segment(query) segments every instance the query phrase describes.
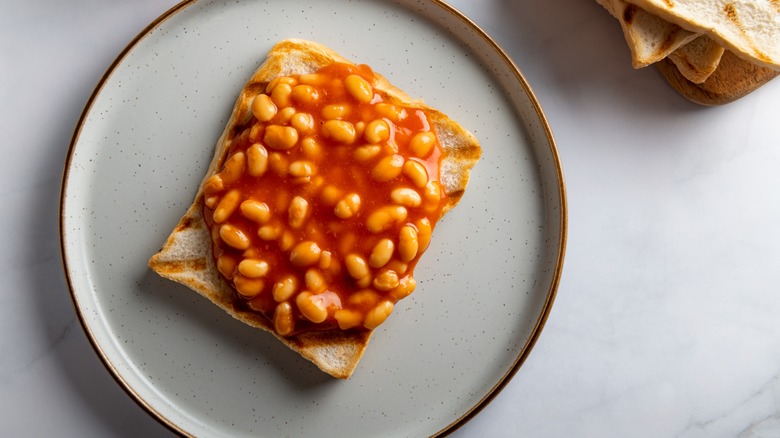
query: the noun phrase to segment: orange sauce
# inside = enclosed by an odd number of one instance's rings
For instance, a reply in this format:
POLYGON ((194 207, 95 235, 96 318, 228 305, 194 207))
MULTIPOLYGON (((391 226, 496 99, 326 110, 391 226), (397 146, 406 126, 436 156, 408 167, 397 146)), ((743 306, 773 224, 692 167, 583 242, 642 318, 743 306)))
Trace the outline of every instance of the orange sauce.
MULTIPOLYGON (((251 241, 248 250, 238 250, 224 243, 216 230, 222 225, 214 222, 214 208, 204 205, 203 212, 207 224, 213 231, 213 258, 228 257, 236 264, 248 256, 265 261, 269 266, 268 275, 262 278, 265 284, 260 293, 251 298, 235 293, 237 306, 257 312, 272 320, 278 303, 271 292, 275 281, 290 273, 299 279, 296 294, 306 289, 304 276, 307 269, 317 269, 326 280, 327 288, 313 294, 313 299, 329 313, 324 322, 315 323, 304 317, 296 305, 294 296, 288 300, 292 306, 296 332, 338 328, 334 313, 340 309, 350 309, 365 315, 377 301, 349 300, 357 291, 371 290, 381 300, 395 301, 403 296, 362 284, 348 273, 344 261, 348 254, 357 254, 367 260, 380 239, 389 238, 398 246, 401 227, 411 225, 417 230, 421 220, 429 219, 432 229, 439 217, 446 197, 442 188, 439 199, 432 204, 425 201, 424 189, 418 187, 403 173, 388 181, 376 181, 370 173, 381 157, 397 154, 423 165, 430 181, 438 182, 442 150, 437 140, 428 156, 418 157, 408 147, 415 134, 433 130, 425 110, 394 105, 394 110, 404 116, 392 120, 378 111, 377 104, 392 103, 392 99, 374 88, 372 101, 363 104, 351 96, 343 81, 350 74, 356 74, 374 85, 378 78, 369 67, 334 63, 317 72, 317 100, 312 103, 292 102, 296 112, 305 112, 314 118, 314 131, 301 135, 295 146, 285 151, 266 150, 286 162, 305 161, 314 164, 315 172, 308 182, 303 182, 286 172, 274 170, 273 165, 260 177, 254 177, 245 172, 237 181, 225 185, 219 196, 234 188, 240 190, 242 201, 250 199, 266 203, 271 211, 270 224, 276 224, 292 234, 295 244, 312 240, 324 251, 331 253, 328 268, 295 266, 290 260, 290 250, 281 250, 279 240, 263 240, 257 235, 261 224, 247 218, 237 208, 225 222, 241 230, 251 241), (319 130, 325 121, 321 110, 329 104, 345 104, 350 110, 341 119, 354 125, 358 133, 373 120, 383 119, 390 127, 388 139, 380 142, 381 154, 363 162, 355 158, 354 149, 368 144, 361 134, 352 144, 343 144, 326 138, 319 130), (408 216, 381 233, 373 233, 366 228, 366 220, 370 213, 383 206, 393 205, 390 194, 397 188, 412 188, 424 198, 421 206, 406 208, 408 216), (343 196, 356 192, 360 198, 359 211, 353 216, 345 219, 335 216, 333 202, 322 195, 326 188, 343 196), (293 229, 288 222, 290 201, 297 196, 308 202, 308 215, 302 226, 293 229), (321 153, 315 158, 306 154, 300 145, 305 137, 313 137, 321 147, 321 153)), ((263 124, 254 117, 247 125, 236 127, 225 161, 239 151, 244 152, 253 144, 262 143, 265 126, 272 124, 290 125, 280 119, 283 108, 279 108, 275 118, 263 124)), ((371 275, 375 277, 390 268, 396 267, 399 280, 411 277, 424 248, 406 263, 400 262, 396 247, 391 263, 380 268, 371 268, 371 275)), ((233 286, 237 272, 235 268, 221 275, 233 286)), ((366 329, 361 324, 354 329, 366 329)), ((291 76, 297 82, 299 77, 291 76)))

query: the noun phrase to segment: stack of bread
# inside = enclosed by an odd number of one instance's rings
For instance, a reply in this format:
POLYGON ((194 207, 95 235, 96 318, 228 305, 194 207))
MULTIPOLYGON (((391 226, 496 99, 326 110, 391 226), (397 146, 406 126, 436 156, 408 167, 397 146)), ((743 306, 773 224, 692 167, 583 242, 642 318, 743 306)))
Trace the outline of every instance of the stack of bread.
POLYGON ((780 74, 780 0, 595 0, 619 21, 632 55, 632 66, 639 69, 654 64, 673 88, 686 98, 703 105, 719 105, 733 101, 753 91, 780 74))

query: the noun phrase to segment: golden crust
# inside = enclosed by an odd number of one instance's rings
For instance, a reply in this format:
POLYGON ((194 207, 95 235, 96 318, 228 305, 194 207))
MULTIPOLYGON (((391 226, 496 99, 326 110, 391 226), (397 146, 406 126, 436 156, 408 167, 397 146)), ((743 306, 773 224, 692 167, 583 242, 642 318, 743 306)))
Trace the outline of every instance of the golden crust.
MULTIPOLYGON (((211 252, 211 236, 202 216, 203 183, 220 167, 235 136, 234 127, 247 122, 251 116, 249 107, 254 96, 263 91, 266 84, 276 76, 311 73, 326 65, 336 62, 351 63, 332 50, 318 43, 295 39, 280 41, 271 49, 265 62, 260 66, 241 90, 229 121, 215 148, 215 153, 194 201, 166 241, 162 249, 149 259, 149 266, 161 276, 185 285, 205 297, 237 319, 247 324, 270 332, 287 346, 315 364, 325 372, 335 377, 345 379, 352 375, 370 339, 372 331, 346 331, 336 330, 302 333, 287 337, 277 336, 269 320, 261 315, 243 310, 235 305, 232 288, 218 273, 211 252)), ((480 146, 474 136, 442 113, 411 98, 381 76, 375 87, 386 93, 391 102, 426 109, 443 147, 442 164, 442 184, 449 198, 442 214, 456 205, 465 190, 471 168, 475 165, 481 153, 480 146)))

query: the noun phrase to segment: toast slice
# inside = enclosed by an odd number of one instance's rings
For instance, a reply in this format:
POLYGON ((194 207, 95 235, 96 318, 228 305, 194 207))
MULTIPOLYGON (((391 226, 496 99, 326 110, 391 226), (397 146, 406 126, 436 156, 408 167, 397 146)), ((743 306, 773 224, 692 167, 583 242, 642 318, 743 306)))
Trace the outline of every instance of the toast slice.
POLYGON ((672 52, 668 57, 677 67, 681 74, 688 80, 696 84, 701 84, 717 69, 724 52, 724 48, 706 35, 702 35, 694 40, 672 52))
POLYGON ((627 0, 627 1, 668 22, 673 23, 692 32, 704 33, 733 54, 751 63, 773 70, 780 70, 780 24, 780 8, 776 0, 724 1, 698 0, 627 0))
POLYGON ((685 98, 695 103, 706 106, 716 106, 730 103, 754 91, 779 75, 780 71, 770 69, 747 61, 726 50, 721 57, 718 67, 702 83, 695 83, 687 79, 670 59, 665 59, 656 64, 657 69, 672 88, 685 98))
POLYGON ((632 66, 637 69, 642 68, 659 61, 696 38, 700 34, 688 31, 676 25, 665 21, 623 0, 595 0, 601 5, 619 22, 632 56, 632 66))
POLYGON ((701 0, 688 0, 676 2, 657 0, 595 0, 619 21, 632 56, 633 68, 642 68, 653 63, 668 83, 682 96, 696 103, 709 106, 726 104, 749 94, 780 74, 780 66, 776 34, 780 28, 772 23, 777 21, 779 9, 767 0, 722 5, 701 0))
MULTIPOLYGON (((204 215, 205 185, 225 162, 232 146, 239 141, 240 127, 253 119, 251 105, 255 97, 263 92, 271 81, 282 76, 313 74, 324 67, 338 63, 356 66, 352 62, 319 43, 297 39, 288 39, 275 44, 263 62, 240 91, 230 118, 215 148, 214 155, 193 202, 165 242, 161 250, 150 258, 149 267, 161 276, 187 286, 212 302, 237 319, 251 326, 270 332, 286 345, 333 377, 345 379, 352 375, 373 333, 373 329, 342 329, 338 327, 327 329, 295 332, 285 336, 279 334, 268 316, 249 309, 236 299, 236 290, 220 272, 215 259, 212 232, 204 215)), ((410 97, 379 74, 375 74, 374 90, 381 95, 385 102, 425 112, 441 146, 439 182, 446 197, 433 222, 457 204, 464 192, 472 168, 480 157, 481 149, 475 137, 444 114, 410 97)))

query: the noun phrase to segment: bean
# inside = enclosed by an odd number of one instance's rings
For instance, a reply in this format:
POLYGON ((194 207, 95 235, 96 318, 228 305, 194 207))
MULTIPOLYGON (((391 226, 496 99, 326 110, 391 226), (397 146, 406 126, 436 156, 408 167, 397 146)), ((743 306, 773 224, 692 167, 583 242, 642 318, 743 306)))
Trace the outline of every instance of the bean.
POLYGON ((237 264, 236 260, 231 256, 227 254, 221 254, 217 259, 217 269, 224 277, 228 279, 232 279, 234 275, 237 264))
POLYGON ((306 136, 301 143, 301 149, 304 155, 308 158, 314 160, 318 160, 322 158, 323 154, 323 148, 321 144, 313 137, 306 136))
POLYGON ((298 141, 299 134, 297 130, 290 126, 270 125, 265 128, 264 141, 267 146, 272 149, 285 151, 291 149, 298 141))
POLYGON ((366 221, 366 226, 370 232, 375 234, 380 233, 389 229, 396 224, 406 219, 408 212, 403 206, 389 205, 390 206, 381 207, 370 214, 366 221))
POLYGON ((393 303, 387 300, 384 300, 366 314, 364 322, 364 326, 369 329, 374 329, 383 323, 389 316, 393 310, 394 306, 393 303))
POLYGON ((415 223, 417 228, 418 242, 419 244, 418 251, 422 252, 426 250, 430 244, 432 232, 432 224, 428 218, 422 218, 415 223))
POLYGON ((393 155, 389 155, 381 159, 374 167, 371 172, 371 175, 374 180, 381 182, 386 182, 396 177, 401 174, 404 163, 404 157, 400 155, 395 154, 393 155))
POLYGON ((406 225, 401 228, 399 235, 399 244, 398 248, 401 261, 405 262, 409 262, 417 256, 419 248, 419 242, 416 228, 410 225, 406 225))
POLYGON ((256 119, 261 122, 268 122, 277 114, 277 107, 268 95, 264 94, 258 94, 253 100, 251 106, 251 112, 256 119))
POLYGON ((350 193, 340 200, 336 205, 334 209, 334 214, 338 217, 342 219, 347 219, 357 214, 360 208, 361 203, 361 199, 359 195, 355 193, 350 193))
POLYGON ((304 135, 312 133, 314 130, 314 118, 310 114, 304 113, 297 113, 290 118, 290 123, 292 127, 299 131, 299 133, 304 135))
POLYGON ((349 112, 349 106, 342 104, 331 104, 324 107, 321 112, 322 117, 326 120, 333 120, 340 119, 346 116, 349 112))
POLYGON ((314 242, 310 241, 304 241, 293 247, 290 256, 290 260, 293 265, 301 267, 313 265, 318 262, 321 251, 320 247, 314 242))
POLYGON ((328 120, 322 124, 322 133, 325 138, 330 139, 343 144, 352 144, 356 138, 356 134, 354 126, 350 122, 341 120, 328 120))
POLYGON ((219 229, 219 234, 222 240, 228 245, 236 249, 245 250, 250 246, 250 240, 241 230, 230 224, 223 224, 219 229))
POLYGON ((384 103, 378 103, 374 107, 378 114, 394 122, 399 122, 407 117, 407 113, 405 109, 401 107, 392 104, 384 103))
POLYGON ((265 91, 266 94, 270 94, 278 85, 283 83, 291 86, 291 87, 296 85, 297 81, 295 78, 287 76, 280 76, 271 80, 267 85, 265 91))
POLYGON ((233 279, 236 291, 244 298, 253 298, 261 293, 265 286, 265 280, 248 278, 241 275, 236 275, 233 279))
POLYGON ((397 301, 406 297, 414 291, 416 287, 416 280, 410 275, 403 278, 399 280, 399 284, 396 288, 389 292, 388 298, 392 300, 397 301))
POLYGON ((340 309, 334 312, 334 317, 338 324, 340 329, 345 330, 355 327, 360 326, 363 321, 363 314, 359 312, 351 310, 345 309, 340 309))
POLYGON ((283 251, 288 251, 294 246, 295 242, 295 236, 290 230, 284 230, 278 240, 279 249, 283 251))
POLYGON ((254 200, 246 200, 240 204, 240 210, 243 216, 257 223, 264 224, 270 220, 271 212, 267 204, 254 200))
POLYGON ((312 162, 305 160, 298 160, 291 163, 288 168, 288 172, 292 177, 297 178, 304 178, 313 176, 316 172, 315 166, 312 162))
POLYGON ((269 224, 261 226, 258 230, 257 234, 262 240, 269 241, 276 240, 280 238, 284 230, 280 224, 276 223, 274 224, 269 224))
POLYGON ((312 292, 317 293, 324 291, 327 287, 326 280, 322 272, 317 269, 311 268, 306 271, 304 275, 304 280, 307 290, 312 292))
POLYGON ((377 243, 372 250, 369 259, 369 265, 374 268, 380 268, 386 265, 390 260, 395 250, 395 245, 391 239, 384 238, 377 243))
POLYGON ((246 166, 246 158, 244 153, 239 151, 233 154, 226 162, 220 174, 223 184, 228 185, 233 183, 239 179, 243 174, 246 166))
POLYGON ((310 207, 308 201, 300 196, 295 196, 291 202, 288 211, 288 221, 291 227, 296 229, 301 227, 307 218, 310 212, 310 207))
POLYGON ((298 85, 292 88, 291 96, 294 101, 304 105, 311 105, 315 103, 319 100, 320 96, 318 91, 310 85, 301 84, 303 85, 298 85))
POLYGON ((417 133, 412 139, 409 144, 410 151, 416 156, 422 158, 428 157, 433 149, 436 141, 436 137, 434 133, 430 131, 417 133))
POLYGON ((423 195, 425 200, 426 206, 426 211, 431 211, 435 210, 438 206, 441 200, 442 196, 441 188, 439 184, 435 181, 429 181, 425 186, 423 195))
POLYGON ((385 270, 375 277, 372 284, 377 290, 386 292, 394 289, 399 286, 400 282, 398 276, 396 272, 391 270, 385 270))
POLYGON ((359 75, 351 74, 346 77, 344 83, 349 94, 361 103, 369 103, 373 98, 374 93, 370 83, 359 75))
POLYGON ((420 194, 414 189, 402 187, 403 188, 397 188, 392 191, 390 196, 392 201, 396 204, 401 205, 407 207, 416 207, 420 205, 422 201, 420 194))
POLYGON ((288 83, 280 83, 275 86, 271 92, 271 100, 275 103, 277 107, 282 107, 282 108, 290 106, 291 102, 292 86, 288 83))
POLYGON ((298 281, 294 275, 290 274, 279 279, 272 287, 272 295, 275 301, 280 302, 286 301, 294 295, 297 290, 298 285, 298 281))
POLYGON ((353 151, 353 158, 358 161, 367 161, 379 155, 381 151, 381 146, 375 145, 365 145, 355 148, 353 151))
POLYGON ((267 262, 257 259, 251 258, 247 258, 238 263, 238 272, 242 275, 248 278, 261 278, 266 276, 270 268, 267 262))
POLYGON ((303 316, 307 319, 315 323, 319 323, 323 322, 327 319, 328 313, 323 301, 320 299, 316 299, 316 296, 307 291, 303 291, 296 296, 296 305, 303 316))
POLYGON ((355 279, 359 279, 368 276, 370 272, 368 265, 365 259, 360 256, 353 253, 346 256, 344 260, 348 273, 355 279))
POLYGON ((378 293, 370 289, 363 289, 359 291, 352 293, 347 300, 347 304, 355 307, 364 308, 374 307, 378 303, 380 299, 378 293))
POLYGON ((403 171, 405 175, 409 178, 416 187, 421 188, 425 187, 428 181, 428 176, 427 171, 423 164, 413 160, 409 160, 404 163, 403 167, 403 171))
POLYGON ((236 189, 232 189, 221 199, 214 210, 213 219, 215 223, 220 224, 226 221, 238 207, 241 200, 241 192, 236 189))
POLYGON ((250 176, 256 177, 260 177, 264 175, 268 167, 268 152, 266 148, 259 143, 253 143, 247 150, 247 171, 250 176))
POLYGON ((390 136, 390 128, 387 122, 381 119, 377 119, 370 122, 366 127, 364 131, 363 135, 365 139, 368 143, 375 144, 388 140, 390 136))
POLYGON ((279 335, 284 336, 290 335, 293 331, 295 322, 293 317, 292 308, 290 304, 286 302, 277 305, 275 310, 273 319, 274 323, 274 329, 279 335))

